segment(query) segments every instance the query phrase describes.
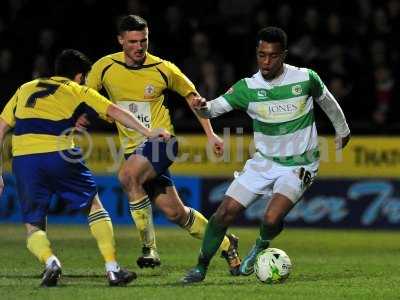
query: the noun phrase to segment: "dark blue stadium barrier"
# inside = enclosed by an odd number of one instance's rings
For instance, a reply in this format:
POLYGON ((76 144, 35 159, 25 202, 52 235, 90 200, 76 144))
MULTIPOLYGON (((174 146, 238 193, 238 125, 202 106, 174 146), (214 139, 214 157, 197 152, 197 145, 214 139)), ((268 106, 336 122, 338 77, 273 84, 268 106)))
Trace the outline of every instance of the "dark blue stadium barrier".
MULTIPOLYGON (((118 179, 114 176, 95 176, 101 200, 108 211, 112 219, 115 224, 132 224, 132 219, 129 212, 127 199, 119 184, 118 179)), ((19 204, 17 198, 14 177, 8 174, 4 174, 5 188, 4 192, 0 200, 0 223, 6 223, 21 222, 21 218, 19 204)), ((183 200, 187 205, 199 210, 201 206, 200 195, 200 179, 192 177, 182 177, 178 176, 174 178, 177 189, 183 200)), ((49 223, 63 223, 67 224, 76 223, 87 223, 86 213, 74 211, 68 211, 63 200, 54 198, 49 209, 50 214, 48 219, 49 223)), ((158 225, 169 225, 171 224, 156 208, 154 211, 154 222, 158 225)))
MULTIPOLYGON (((305 194, 303 200, 298 203, 286 218, 286 225, 294 227, 350 228, 365 228, 400 229, 400 181, 392 180, 352 180, 320 179, 315 182, 305 194)), ((207 179, 202 182, 203 200, 202 210, 206 216, 210 216, 218 206, 230 182, 222 179, 207 179)), ((248 208, 236 224, 241 226, 258 225, 264 213, 267 201, 262 199, 248 208)))
MULTIPOLYGON (((363 228, 400 229, 400 181, 394 180, 356 180, 318 179, 306 193, 303 200, 299 202, 286 218, 287 225, 293 227, 351 228, 363 228)), ((208 218, 217 209, 230 182, 227 178, 209 178, 203 179, 196 177, 176 176, 174 179, 179 193, 185 204, 203 212, 208 218)), ((127 199, 120 186, 115 176, 96 176, 95 179, 98 184, 100 196, 112 219, 115 224, 131 224, 132 220, 129 213, 127 199)), ((7 173, 4 178, 6 186, 4 193, 0 200, 0 223, 20 222, 19 206, 16 195, 14 179, 7 173)), ((86 214, 67 210, 63 201, 55 198, 50 208, 49 223, 86 223, 86 214)), ((241 226, 251 226, 258 225, 266 207, 266 200, 260 200, 248 208, 235 224, 241 226)), ((154 213, 155 225, 171 225, 160 212, 155 208, 154 213)))

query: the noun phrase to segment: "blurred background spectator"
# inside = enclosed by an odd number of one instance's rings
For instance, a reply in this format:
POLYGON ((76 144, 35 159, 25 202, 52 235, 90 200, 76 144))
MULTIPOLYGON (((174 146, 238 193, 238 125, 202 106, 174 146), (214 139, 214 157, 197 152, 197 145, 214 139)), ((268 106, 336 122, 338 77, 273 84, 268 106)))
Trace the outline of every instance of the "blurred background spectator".
MULTIPOLYGON (((87 54, 93 61, 106 54, 120 49, 116 39, 116 24, 119 17, 128 13, 142 15, 150 24, 150 51, 156 55, 174 62, 196 85, 200 93, 210 100, 224 92, 240 78, 250 76, 256 71, 255 58, 255 36, 259 29, 267 25, 281 26, 289 35, 289 53, 287 63, 311 68, 318 72, 325 83, 336 97, 345 111, 354 134, 391 134, 400 132, 400 120, 397 116, 399 92, 400 52, 397 34, 400 30, 400 0, 365 0, 324 2, 312 0, 297 1, 225 0, 185 1, 181 0, 164 2, 137 0, 115 1, 111 4, 98 0, 64 1, 2 0, 0 6, 0 102, 3 107, 20 84, 31 79, 51 74, 54 57, 63 48, 76 48, 87 54)), ((183 102, 176 94, 170 94, 167 102, 171 109, 177 132, 196 132, 201 131, 183 102)), ((219 131, 225 126, 245 125, 245 131, 251 131, 251 121, 243 118, 241 113, 231 113, 218 120, 213 121, 219 131)), ((334 131, 323 114, 317 113, 320 133, 330 134, 334 131)), ((95 126, 98 130, 110 128, 95 126)))

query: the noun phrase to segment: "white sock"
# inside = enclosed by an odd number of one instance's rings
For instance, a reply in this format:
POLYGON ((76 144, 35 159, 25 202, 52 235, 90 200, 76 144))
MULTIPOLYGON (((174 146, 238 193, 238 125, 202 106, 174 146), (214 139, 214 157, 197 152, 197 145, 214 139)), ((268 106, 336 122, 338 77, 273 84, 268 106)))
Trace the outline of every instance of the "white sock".
POLYGON ((54 255, 53 255, 49 257, 46 262, 46 267, 50 267, 53 261, 57 261, 56 262, 61 268, 61 264, 57 257, 54 255))
POLYGON ((112 271, 110 272, 117 272, 121 269, 120 268, 117 262, 115 261, 111 261, 113 262, 109 262, 105 263, 105 266, 106 272, 112 271))

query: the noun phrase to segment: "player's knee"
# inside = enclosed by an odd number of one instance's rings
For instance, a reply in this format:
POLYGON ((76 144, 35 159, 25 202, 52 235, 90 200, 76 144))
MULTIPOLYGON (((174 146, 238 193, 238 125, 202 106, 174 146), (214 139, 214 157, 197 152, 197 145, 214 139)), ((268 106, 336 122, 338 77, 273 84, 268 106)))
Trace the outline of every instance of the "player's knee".
POLYGON ((37 231, 43 230, 41 231, 46 231, 46 222, 45 220, 42 222, 38 222, 33 224, 29 223, 25 223, 26 231, 28 237, 37 231))
POLYGON ((138 175, 136 172, 126 168, 122 168, 124 169, 121 169, 118 175, 118 178, 123 188, 123 189, 128 191, 136 188, 141 185, 141 183, 138 175))
POLYGON ((235 214, 228 208, 230 207, 221 207, 220 206, 214 215, 214 220, 221 225, 228 227, 231 223, 232 224, 235 219, 235 214))
POLYGON ((222 225, 226 226, 227 227, 231 225, 235 220, 237 216, 244 208, 243 206, 236 201, 228 197, 227 197, 218 208, 215 214, 214 215, 215 220, 222 225))
POLYGON ((126 170, 122 169, 121 169, 118 174, 118 179, 123 188, 126 189, 129 183, 129 182, 126 170))
POLYGON ((168 220, 173 223, 180 225, 184 223, 186 219, 186 216, 184 211, 172 210, 172 209, 170 210, 165 210, 164 213, 168 220))
POLYGON ((90 206, 89 208, 88 206, 89 212, 93 212, 98 210, 103 209, 102 203, 101 202, 97 194, 96 195, 93 199, 90 206))
POLYGON ((267 212, 264 216, 263 222, 267 227, 274 228, 279 227, 282 222, 280 215, 277 214, 272 212, 267 212))

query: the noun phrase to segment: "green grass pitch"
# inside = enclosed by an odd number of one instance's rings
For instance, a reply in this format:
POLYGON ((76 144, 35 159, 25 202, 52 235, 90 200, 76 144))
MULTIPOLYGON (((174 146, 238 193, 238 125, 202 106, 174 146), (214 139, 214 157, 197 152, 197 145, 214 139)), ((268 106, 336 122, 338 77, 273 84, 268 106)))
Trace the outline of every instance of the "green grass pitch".
MULTIPOLYGON (((59 287, 47 289, 39 288, 39 274, 43 268, 30 254, 25 246, 25 234, 22 225, 0 225, 0 299, 97 299, 183 299, 187 300, 202 299, 359 299, 400 299, 400 242, 399 233, 395 231, 388 232, 348 231, 286 229, 274 242, 272 246, 285 250, 291 258, 294 268, 290 277, 284 284, 274 285, 266 285, 259 282, 254 275, 247 277, 233 277, 229 275, 225 262, 218 257, 214 257, 205 282, 189 286, 182 286, 179 281, 186 271, 195 264, 200 242, 190 237, 182 230, 175 227, 167 228, 157 228, 158 247, 162 260, 162 266, 157 269, 138 269, 135 262, 140 250, 137 233, 132 226, 114 226, 120 264, 138 272, 138 279, 128 286, 121 288, 109 288, 106 284, 103 268, 103 263, 87 227, 82 226, 49 225, 49 234, 53 248, 62 262, 64 274, 59 287)), ((242 256, 247 252, 258 232, 256 228, 235 228, 230 231, 240 236, 240 252, 242 256)))

